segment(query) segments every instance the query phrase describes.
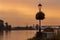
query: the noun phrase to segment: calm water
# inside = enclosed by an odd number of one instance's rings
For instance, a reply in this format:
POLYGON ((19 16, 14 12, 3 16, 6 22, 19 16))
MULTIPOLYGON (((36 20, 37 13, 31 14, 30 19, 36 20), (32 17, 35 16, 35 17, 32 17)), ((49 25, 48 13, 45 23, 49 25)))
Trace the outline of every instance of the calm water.
POLYGON ((0 32, 0 40, 27 40, 29 38, 33 38, 31 37, 35 36, 36 31, 32 30, 22 30, 18 31, 11 31, 7 32, 3 31, 5 32, 0 32))

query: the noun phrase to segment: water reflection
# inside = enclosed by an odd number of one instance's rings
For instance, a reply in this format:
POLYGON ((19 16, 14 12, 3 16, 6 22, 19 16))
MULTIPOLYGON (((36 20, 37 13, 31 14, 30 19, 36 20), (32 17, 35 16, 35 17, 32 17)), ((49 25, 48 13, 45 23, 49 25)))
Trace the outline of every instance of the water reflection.
POLYGON ((27 40, 29 38, 33 37, 35 35, 36 31, 32 31, 28 30, 29 31, 24 30, 21 30, 17 31, 0 31, 0 40, 27 40))
POLYGON ((2 39, 6 40, 9 40, 10 38, 11 31, 4 31, 4 38, 2 39))
POLYGON ((0 31, 0 40, 3 40, 3 31, 0 31))
POLYGON ((6 35, 10 35, 11 31, 5 31, 5 35, 8 36, 6 35))

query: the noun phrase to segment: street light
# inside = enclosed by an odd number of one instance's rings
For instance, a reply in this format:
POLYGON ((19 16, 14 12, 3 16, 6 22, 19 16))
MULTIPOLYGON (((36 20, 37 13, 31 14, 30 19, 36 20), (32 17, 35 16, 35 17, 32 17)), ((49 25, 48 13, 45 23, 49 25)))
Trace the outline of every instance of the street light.
POLYGON ((38 4, 39 12, 41 12, 42 4, 38 4))
POLYGON ((40 33, 41 31, 41 19, 42 21, 45 17, 45 15, 41 10, 42 4, 38 4, 39 12, 37 12, 36 17, 37 20, 39 20, 39 28, 38 29, 40 33))

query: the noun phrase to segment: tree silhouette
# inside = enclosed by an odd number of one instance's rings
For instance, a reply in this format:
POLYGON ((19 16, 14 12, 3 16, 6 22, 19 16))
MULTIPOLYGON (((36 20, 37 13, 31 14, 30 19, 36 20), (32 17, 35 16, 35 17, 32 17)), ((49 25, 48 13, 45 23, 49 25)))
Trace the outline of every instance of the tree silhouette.
POLYGON ((4 21, 2 20, 0 20, 0 31, 3 31, 4 29, 4 21))
POLYGON ((39 20, 43 20, 45 18, 45 14, 42 12, 38 12, 36 15, 36 19, 39 20))

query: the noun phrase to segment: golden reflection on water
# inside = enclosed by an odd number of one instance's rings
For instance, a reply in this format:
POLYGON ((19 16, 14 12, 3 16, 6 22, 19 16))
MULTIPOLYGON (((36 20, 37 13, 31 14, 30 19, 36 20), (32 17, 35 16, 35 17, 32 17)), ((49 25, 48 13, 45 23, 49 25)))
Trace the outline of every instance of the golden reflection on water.
POLYGON ((35 36, 36 30, 21 30, 17 31, 8 31, 0 32, 0 40, 27 40, 29 38, 33 38, 31 37, 35 36))
POLYGON ((0 40, 3 40, 3 31, 0 31, 0 40))

